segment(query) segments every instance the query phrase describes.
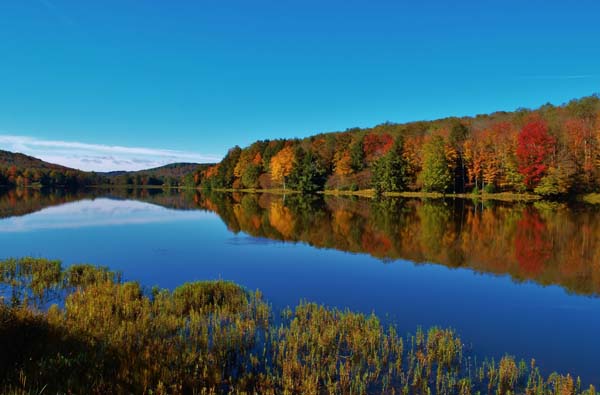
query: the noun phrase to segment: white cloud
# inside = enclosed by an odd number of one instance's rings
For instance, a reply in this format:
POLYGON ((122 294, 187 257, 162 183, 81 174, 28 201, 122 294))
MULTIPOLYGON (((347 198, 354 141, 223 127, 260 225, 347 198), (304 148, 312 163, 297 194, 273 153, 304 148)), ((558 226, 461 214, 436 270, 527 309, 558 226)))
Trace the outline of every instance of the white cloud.
POLYGON ((46 208, 34 213, 18 217, 13 217, 0 220, 0 233, 6 233, 29 232, 37 230, 76 229, 80 228, 114 226, 123 226, 156 223, 166 223, 178 221, 196 221, 207 218, 213 218, 214 214, 201 211, 186 210, 182 211, 170 209, 142 202, 130 200, 116 200, 105 198, 100 198, 92 200, 83 200, 46 208))
POLYGON ((221 159, 215 155, 206 155, 183 151, 137 147, 114 146, 79 142, 62 141, 38 139, 33 137, 12 135, 0 135, 0 149, 22 153, 39 158, 45 161, 87 171, 104 171, 125 170, 132 171, 156 167, 175 162, 195 162, 199 163, 216 162, 221 159))
POLYGON ((586 79, 591 79, 597 77, 597 75, 591 74, 567 74, 563 75, 534 75, 524 76, 524 78, 529 79, 552 80, 563 80, 586 79))

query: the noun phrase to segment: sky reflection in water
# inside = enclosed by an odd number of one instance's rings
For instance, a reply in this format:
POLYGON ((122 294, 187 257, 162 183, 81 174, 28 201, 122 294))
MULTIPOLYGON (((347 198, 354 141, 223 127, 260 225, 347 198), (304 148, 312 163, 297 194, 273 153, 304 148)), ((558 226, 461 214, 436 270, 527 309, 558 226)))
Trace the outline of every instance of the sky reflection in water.
POLYGON ((344 252, 333 249, 316 249, 304 243, 286 242, 231 232, 216 213, 197 210, 175 210, 144 202, 127 199, 95 198, 50 207, 25 215, 0 219, 0 258, 26 255, 61 259, 66 265, 83 262, 106 265, 123 272, 126 279, 139 281, 145 285, 172 288, 186 281, 221 278, 235 281, 251 289, 260 289, 275 308, 295 304, 302 299, 369 313, 373 311, 385 319, 397 323, 402 331, 414 331, 418 325, 425 327, 436 325, 454 327, 477 354, 498 357, 506 353, 527 359, 534 357, 546 372, 556 370, 581 374, 586 382, 600 384, 600 345, 597 334, 600 330, 600 298, 569 294, 560 286, 541 286, 533 282, 517 283, 508 276, 484 274, 462 268, 456 269, 436 264, 417 264, 404 260, 395 260, 385 263, 366 254, 344 252))

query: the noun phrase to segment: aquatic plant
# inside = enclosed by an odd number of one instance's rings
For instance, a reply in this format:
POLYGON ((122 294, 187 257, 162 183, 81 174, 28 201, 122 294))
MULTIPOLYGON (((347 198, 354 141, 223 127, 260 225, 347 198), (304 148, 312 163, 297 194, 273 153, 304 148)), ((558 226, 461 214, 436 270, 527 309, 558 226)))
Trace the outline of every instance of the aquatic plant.
POLYGON ((102 267, 80 265, 62 269, 60 262, 29 258, 1 261, 2 280, 12 297, 0 306, 0 393, 13 394, 55 393, 129 394, 372 394, 469 395, 473 394, 506 395, 520 393, 531 395, 595 395, 594 387, 583 388, 580 379, 554 373, 545 379, 533 360, 530 365, 509 356, 479 364, 473 362, 459 337, 453 330, 434 327, 425 331, 419 328, 413 335, 402 337, 394 326, 385 327, 376 316, 329 308, 308 302, 284 310, 278 320, 273 320, 271 310, 258 291, 252 292, 228 281, 208 281, 188 283, 173 290, 145 289, 135 282, 122 282, 120 275, 102 267), (44 285, 65 297, 62 302, 43 310, 26 301, 31 295, 45 295, 44 285), (21 293, 10 292, 12 287, 23 289, 21 293))

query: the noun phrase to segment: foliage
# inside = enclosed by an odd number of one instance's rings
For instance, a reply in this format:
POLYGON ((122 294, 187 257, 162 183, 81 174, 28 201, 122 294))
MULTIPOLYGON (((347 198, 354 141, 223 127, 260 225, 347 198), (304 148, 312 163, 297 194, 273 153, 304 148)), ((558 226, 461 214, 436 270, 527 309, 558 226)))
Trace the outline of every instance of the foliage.
POLYGON ((548 128, 546 122, 540 119, 533 119, 524 126, 518 138, 517 155, 519 162, 519 170, 523 175, 526 186, 531 189, 535 188, 546 173, 548 167, 549 157, 556 142, 554 138, 548 134, 548 128))
POLYGON ((304 192, 316 192, 323 189, 325 182, 325 171, 310 151, 306 152, 301 148, 297 150, 295 157, 295 163, 289 177, 289 186, 294 189, 304 192))
MULTIPOLYGON (((386 123, 365 129, 355 128, 341 132, 325 133, 302 139, 259 141, 242 150, 231 185, 244 187, 243 170, 258 156, 262 161, 261 175, 252 174, 252 181, 258 179, 262 187, 278 187, 286 181, 293 164, 301 162, 291 157, 299 150, 312 155, 323 175, 322 188, 349 189, 354 184, 361 189, 373 187, 384 192, 402 189, 460 193, 474 189, 521 193, 534 190, 542 182, 539 193, 553 197, 600 190, 600 99, 596 96, 590 96, 559 106, 545 105, 536 110, 523 109, 512 112, 501 112, 473 117, 451 118, 402 124, 386 123), (398 139, 402 140, 400 172, 405 173, 401 189, 386 176, 387 182, 381 182, 382 172, 396 172, 396 165, 391 166, 386 157, 398 139), (279 154, 274 172, 271 168, 272 158, 279 154)), ((206 170, 200 178, 205 185, 212 185, 213 172, 206 170)))
POLYGON ((403 142, 401 138, 398 138, 394 146, 389 152, 379 159, 373 164, 372 174, 372 184, 375 191, 379 196, 382 192, 391 191, 403 191, 407 183, 406 170, 406 166, 402 156, 403 146, 403 142))
POLYGON ((452 177, 448 163, 446 159, 444 141, 441 136, 432 136, 423 148, 424 153, 423 160, 423 170, 421 174, 421 181, 423 186, 423 190, 429 192, 446 192, 448 189, 452 181, 452 177))
POLYGON ((362 137, 350 147, 350 164, 351 168, 354 172, 358 172, 364 169, 365 164, 364 147, 362 137))
POLYGON ((287 146, 283 148, 271 158, 270 165, 271 177, 274 182, 281 184, 283 184, 283 188, 285 189, 285 182, 286 178, 290 175, 293 169, 295 159, 295 155, 294 150, 291 146, 287 146))
POLYGON ((261 172, 261 166, 258 164, 249 164, 245 169, 241 177, 241 181, 244 187, 249 188, 256 188, 260 185, 258 183, 261 172))

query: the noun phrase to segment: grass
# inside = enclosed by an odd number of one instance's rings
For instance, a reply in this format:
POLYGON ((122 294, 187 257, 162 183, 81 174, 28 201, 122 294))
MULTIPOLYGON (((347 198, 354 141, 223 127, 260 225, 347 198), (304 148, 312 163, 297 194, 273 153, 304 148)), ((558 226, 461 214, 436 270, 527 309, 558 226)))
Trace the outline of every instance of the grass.
POLYGON ((149 291, 134 282, 121 282, 119 275, 106 269, 85 265, 65 270, 55 261, 26 258, 0 261, 2 283, 24 291, 7 303, 0 303, 0 378, 0 392, 7 394, 67 393, 72 394, 307 394, 365 394, 508 395, 519 393, 534 395, 595 395, 595 387, 583 388, 580 381, 569 375, 554 374, 544 378, 534 362, 517 361, 510 356, 477 364, 470 358, 459 336, 453 330, 435 327, 405 336, 400 336, 394 326, 384 326, 376 316, 329 308, 306 302, 285 310, 276 324, 271 310, 258 291, 251 292, 231 282, 217 281, 187 283, 172 291, 156 289, 149 291), (40 292, 44 284, 50 289, 65 291, 64 303, 45 310, 37 308, 48 293, 40 292), (28 299, 34 283, 39 299, 28 299))
POLYGON ((290 189, 276 188, 271 189, 251 188, 233 189, 235 188, 216 188, 212 191, 219 192, 230 192, 253 193, 267 193, 279 195, 298 194, 302 192, 290 189))
POLYGON ((587 203, 592 204, 600 204, 600 193, 591 193, 583 196, 582 199, 584 201, 587 203))
MULTIPOLYGON (((450 193, 428 192, 384 192, 382 196, 393 197, 415 198, 428 199, 455 198, 490 200, 505 201, 509 202, 514 201, 534 201, 541 200, 542 196, 528 193, 513 193, 509 192, 491 193, 483 192, 479 194, 467 193, 450 193)), ((375 190, 371 189, 365 189, 356 191, 346 190, 325 190, 318 193, 330 196, 353 196, 375 198, 376 196, 375 190)), ((292 190, 272 189, 219 189, 215 191, 228 192, 272 193, 279 194, 301 193, 302 192, 292 190)))

